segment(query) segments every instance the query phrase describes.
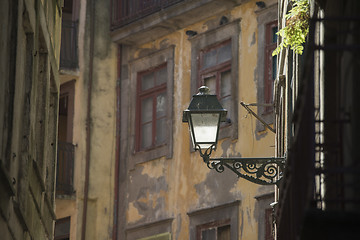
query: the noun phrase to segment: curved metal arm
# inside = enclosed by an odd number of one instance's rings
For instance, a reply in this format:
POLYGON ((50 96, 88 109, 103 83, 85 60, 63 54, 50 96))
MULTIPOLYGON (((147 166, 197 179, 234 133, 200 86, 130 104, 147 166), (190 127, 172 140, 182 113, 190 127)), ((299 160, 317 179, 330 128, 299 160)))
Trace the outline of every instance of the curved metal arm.
POLYGON ((220 173, 224 171, 225 167, 229 169, 234 172, 237 176, 245 179, 254 183, 262 185, 269 185, 278 184, 282 178, 282 174, 284 170, 285 166, 285 158, 283 157, 252 158, 242 158, 238 157, 226 158, 210 158, 211 151, 213 150, 209 148, 203 153, 200 149, 200 154, 204 161, 210 169, 214 169, 220 173))

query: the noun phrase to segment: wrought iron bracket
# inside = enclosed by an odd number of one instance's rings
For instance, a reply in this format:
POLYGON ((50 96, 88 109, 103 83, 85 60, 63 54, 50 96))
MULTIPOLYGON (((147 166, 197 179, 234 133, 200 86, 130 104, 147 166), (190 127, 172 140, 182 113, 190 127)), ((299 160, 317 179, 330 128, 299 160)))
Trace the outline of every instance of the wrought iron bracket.
POLYGON ((281 181, 285 166, 285 157, 276 157, 254 158, 243 158, 239 157, 225 158, 210 158, 211 150, 204 153, 200 149, 200 154, 204 161, 210 169, 214 169, 220 173, 224 172, 225 167, 229 169, 235 173, 238 177, 243 178, 251 182, 262 185, 270 185, 277 184, 281 181))
POLYGON ((240 102, 241 106, 242 106, 251 114, 257 119, 267 128, 271 131, 271 132, 276 133, 275 129, 274 129, 259 116, 248 106, 273 106, 273 104, 245 104, 244 102, 240 102))

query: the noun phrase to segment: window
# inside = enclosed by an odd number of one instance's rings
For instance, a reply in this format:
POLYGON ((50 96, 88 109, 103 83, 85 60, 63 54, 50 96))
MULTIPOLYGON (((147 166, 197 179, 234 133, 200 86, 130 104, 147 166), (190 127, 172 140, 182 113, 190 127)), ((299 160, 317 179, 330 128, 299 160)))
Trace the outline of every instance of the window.
POLYGON ((171 233, 173 218, 166 218, 168 219, 163 219, 158 221, 154 221, 149 223, 142 224, 133 226, 134 227, 128 227, 126 230, 126 239, 131 240, 170 240, 172 239, 172 235, 171 233))
POLYGON ((171 234, 169 233, 161 233, 163 234, 159 234, 148 237, 142 238, 137 240, 171 240, 171 234))
POLYGON ((201 51, 199 59, 200 59, 199 79, 201 80, 199 86, 204 85, 209 86, 211 94, 216 94, 223 107, 228 110, 227 120, 228 118, 228 125, 231 121, 232 115, 232 108, 231 104, 232 100, 231 89, 231 61, 232 57, 231 48, 231 39, 201 51))
POLYGON ((129 79, 124 78, 123 84, 127 84, 122 92, 123 96, 127 96, 129 100, 128 104, 130 116, 129 117, 127 136, 130 151, 129 152, 128 159, 130 168, 138 164, 162 157, 171 158, 173 146, 173 123, 172 119, 173 115, 173 108, 174 50, 174 46, 170 46, 163 49, 151 51, 139 58, 132 60, 129 64, 129 79))
POLYGON ((273 219, 272 212, 273 212, 272 208, 268 208, 266 209, 265 210, 265 240, 274 240, 273 233, 273 219))
POLYGON ((74 163, 74 158, 75 148, 72 143, 73 135, 73 127, 74 105, 75 81, 76 80, 72 80, 61 85, 60 89, 59 104, 58 131, 58 146, 57 161, 56 188, 56 195, 70 195, 74 193, 73 183, 74 163))
POLYGON ((223 240, 238 239, 239 235, 239 231, 238 227, 239 221, 239 213, 240 201, 235 201, 222 205, 209 207, 209 208, 197 210, 189 213, 188 214, 190 220, 189 239, 192 240, 223 240))
POLYGON ((216 94, 223 107, 228 110, 227 121, 221 125, 222 129, 219 133, 219 139, 229 137, 236 139, 238 135, 238 129, 237 118, 238 106, 237 102, 238 96, 238 66, 240 25, 239 19, 234 21, 207 31, 189 39, 192 45, 191 58, 192 62, 191 67, 191 90, 193 94, 197 93, 198 89, 201 85, 205 85, 209 87, 212 94, 216 94))
POLYGON ((228 221, 220 222, 215 222, 202 225, 197 227, 197 240, 230 240, 230 220, 226 220, 228 221))
MULTIPOLYGON (((266 104, 272 104, 273 102, 273 87, 274 81, 276 77, 277 71, 277 56, 272 56, 272 52, 275 50, 277 42, 277 36, 276 34, 278 30, 277 25, 277 21, 273 21, 275 22, 268 23, 266 26, 265 47, 265 58, 264 81, 264 99, 266 104)), ((265 113, 271 112, 272 108, 273 107, 266 107, 265 109, 265 113)))
POLYGON ((273 233, 273 209, 271 206, 274 200, 274 196, 273 189, 271 189, 269 185, 267 188, 267 193, 265 192, 258 196, 255 196, 256 202, 255 208, 258 209, 258 213, 256 217, 258 220, 258 232, 259 236, 258 239, 261 240, 274 240, 273 233))
POLYGON ((167 95, 166 91, 167 85, 167 65, 164 64, 160 66, 144 72, 138 73, 137 96, 138 107, 137 112, 137 123, 138 127, 136 128, 137 132, 137 151, 144 150, 162 145, 166 143, 167 132, 166 123, 166 113, 167 95))
MULTIPOLYGON (((258 32, 258 57, 255 79, 257 83, 257 104, 258 102, 257 110, 258 114, 266 123, 270 124, 274 123, 274 112, 272 106, 265 106, 262 104, 273 104, 273 86, 277 71, 276 66, 277 59, 271 55, 276 46, 277 36, 276 34, 277 30, 277 11, 278 9, 277 4, 273 4, 257 12, 258 32)), ((262 132, 266 129, 260 121, 256 121, 256 132, 262 132)))
POLYGON ((67 218, 64 218, 56 220, 55 225, 55 227, 54 240, 69 240, 70 238, 70 217, 65 217, 67 218))

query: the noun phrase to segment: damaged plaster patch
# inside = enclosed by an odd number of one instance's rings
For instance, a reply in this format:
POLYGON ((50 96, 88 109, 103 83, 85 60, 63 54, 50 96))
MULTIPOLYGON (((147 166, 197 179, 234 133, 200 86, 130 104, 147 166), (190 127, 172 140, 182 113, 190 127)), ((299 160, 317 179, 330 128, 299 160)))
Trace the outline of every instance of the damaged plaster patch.
POLYGON ((256 42, 255 31, 252 36, 252 40, 251 41, 250 46, 254 45, 256 42))
POLYGON ((236 184, 238 179, 235 174, 231 174, 225 171, 231 171, 226 168, 224 173, 219 173, 214 170, 210 171, 207 175, 207 178, 202 182, 194 186, 199 197, 198 202, 199 207, 203 208, 216 205, 220 205, 227 202, 230 199, 235 199, 233 198, 240 199, 241 197, 240 192, 235 194, 234 195, 231 191, 236 184))
POLYGON ((141 174, 144 175, 148 175, 148 177, 153 178, 158 178, 162 176, 166 175, 165 172, 166 171, 165 166, 165 161, 167 160, 161 159, 163 160, 156 161, 152 161, 148 163, 142 165, 143 168, 141 174))
POLYGON ((167 204, 168 206, 168 185, 164 175, 166 175, 163 161, 153 161, 141 165, 137 165, 136 169, 132 173, 132 182, 129 186, 129 209, 132 208, 137 209, 128 213, 136 215, 134 216, 129 215, 129 219, 133 219, 137 223, 155 221, 163 218, 168 217, 167 204), (142 215, 142 219, 138 217, 142 215))
POLYGON ((241 154, 238 152, 234 153, 234 149, 236 149, 236 144, 229 139, 225 139, 221 144, 221 146, 222 152, 223 152, 221 156, 224 157, 228 157, 232 156, 233 157, 241 157, 241 154))
POLYGON ((127 217, 128 223, 134 223, 138 221, 143 218, 144 218, 144 216, 140 214, 138 210, 134 205, 132 202, 131 203, 130 202, 128 206, 127 217))

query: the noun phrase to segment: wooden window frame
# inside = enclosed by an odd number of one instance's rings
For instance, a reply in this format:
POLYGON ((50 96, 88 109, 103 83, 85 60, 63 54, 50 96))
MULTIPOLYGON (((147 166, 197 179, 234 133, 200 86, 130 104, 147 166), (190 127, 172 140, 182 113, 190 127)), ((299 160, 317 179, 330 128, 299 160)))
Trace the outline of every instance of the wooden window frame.
MULTIPOLYGON (((274 72, 273 65, 273 58, 272 53, 275 49, 278 43, 271 38, 273 37, 272 32, 273 28, 278 26, 278 25, 277 21, 273 21, 268 23, 265 26, 265 53, 264 74, 264 103, 267 104, 273 104, 273 86, 274 82, 273 75, 274 75, 273 70, 274 72)), ((266 107, 264 113, 265 114, 271 113, 274 109, 271 107, 266 107)))
POLYGON ((269 208, 265 209, 265 240, 274 240, 273 233, 273 222, 268 220, 271 219, 272 219, 273 210, 272 208, 269 208))
POLYGON ((151 51, 145 55, 135 59, 129 62, 129 78, 124 78, 123 84, 127 84, 123 87, 122 95, 128 97, 126 112, 123 116, 130 115, 123 120, 126 134, 124 137, 130 150, 128 153, 127 158, 128 165, 130 169, 134 168, 136 164, 138 164, 163 157, 168 159, 172 158, 173 150, 173 126, 174 122, 173 119, 174 115, 173 111, 174 81, 174 52, 175 46, 172 45, 162 49, 151 51), (137 151, 137 116, 137 108, 138 74, 144 72, 162 65, 163 64, 167 64, 166 77, 167 75, 166 88, 166 93, 167 99, 165 112, 167 116, 165 126, 167 131, 166 140, 166 144, 154 148, 141 151, 137 151))
MULTIPOLYGON (((221 74, 227 71, 231 71, 232 69, 232 57, 228 60, 207 68, 203 68, 204 56, 207 53, 216 49, 219 49, 224 46, 228 45, 232 46, 231 38, 228 39, 223 41, 219 43, 218 43, 208 46, 199 52, 198 70, 198 87, 205 85, 205 79, 212 76, 215 76, 216 86, 215 93, 217 96, 220 102, 221 102, 223 98, 233 95, 229 94, 231 95, 222 96, 221 93, 221 86, 222 82, 221 78, 221 74)), ((227 121, 227 122, 221 125, 221 128, 227 127, 227 126, 231 125, 231 120, 227 121)), ((233 109, 229 109, 227 110, 234 111, 233 109)))
POLYGON ((60 98, 67 95, 68 97, 67 119, 67 130, 66 137, 65 141, 71 143, 72 143, 73 139, 73 127, 74 111, 75 91, 75 80, 72 80, 65 83, 60 86, 60 90, 59 101, 60 99, 60 98))
MULTIPOLYGON (((142 86, 141 82, 143 76, 150 73, 154 73, 158 71, 163 68, 167 68, 167 62, 158 66, 138 73, 137 78, 137 90, 136 121, 136 151, 143 151, 166 145, 166 142, 157 144, 156 141, 156 124, 159 119, 156 116, 156 97, 163 93, 167 94, 167 82, 164 83, 145 90, 141 90, 142 86), (141 144, 142 140, 142 135, 141 111, 142 113, 141 103, 143 99, 149 98, 151 96, 153 105, 152 110, 152 133, 151 146, 147 148, 142 148, 141 144)), ((169 118, 166 114, 164 118, 169 118)), ((156 83, 156 78, 155 81, 156 83)), ((167 98, 168 100, 168 95, 167 98)))
POLYGON ((208 223, 200 225, 199 224, 196 228, 196 240, 203 240, 202 237, 202 231, 205 230, 209 229, 214 228, 216 229, 216 233, 217 233, 217 229, 221 227, 228 226, 229 226, 231 230, 231 223, 230 219, 225 219, 227 220, 222 220, 208 223))
MULTIPOLYGON (((240 19, 235 19, 235 20, 227 24, 216 27, 188 39, 191 43, 191 91, 192 95, 197 94, 199 86, 202 84, 201 73, 210 72, 212 68, 201 69, 201 54, 210 49, 218 46, 223 43, 231 42, 231 60, 223 65, 219 64, 218 67, 223 69, 228 64, 231 68, 230 76, 231 88, 231 101, 228 103, 231 107, 231 111, 233 115, 231 115, 231 124, 227 123, 222 123, 222 129, 219 133, 219 139, 230 138, 234 140, 238 138, 238 99, 239 91, 238 87, 239 77, 239 48, 241 44, 240 33, 240 19)), ((190 145, 190 151, 194 150, 190 145)))
POLYGON ((220 93, 220 77, 221 73, 226 71, 231 70, 231 63, 232 59, 229 60, 216 65, 208 68, 203 68, 204 55, 212 50, 220 48, 228 44, 231 46, 231 39, 228 39, 224 41, 208 47, 199 52, 199 64, 198 62, 199 67, 198 77, 199 81, 198 86, 199 87, 204 84, 204 78, 211 75, 216 75, 216 94, 218 95, 219 99, 221 98, 220 93))
POLYGON ((188 213, 190 221, 189 228, 189 240, 199 240, 199 228, 203 228, 212 224, 218 224, 219 226, 223 226, 230 225, 230 239, 237 239, 239 235, 239 217, 240 207, 241 201, 237 200, 236 201, 227 203, 222 205, 212 206, 208 206, 208 208, 193 211, 188 213))

